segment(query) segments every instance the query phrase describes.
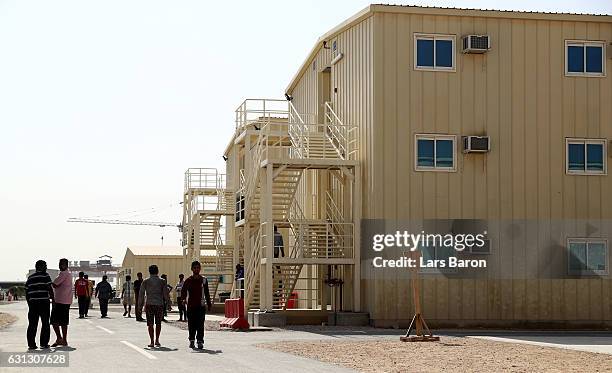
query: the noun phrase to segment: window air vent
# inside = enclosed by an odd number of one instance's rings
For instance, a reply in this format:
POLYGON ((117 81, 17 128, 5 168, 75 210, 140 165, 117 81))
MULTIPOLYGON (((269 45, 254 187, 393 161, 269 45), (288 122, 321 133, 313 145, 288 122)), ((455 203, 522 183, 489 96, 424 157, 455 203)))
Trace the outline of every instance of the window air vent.
POLYGON ((488 35, 467 35, 462 38, 463 46, 463 53, 468 53, 477 54, 486 53, 490 48, 490 39, 488 35))

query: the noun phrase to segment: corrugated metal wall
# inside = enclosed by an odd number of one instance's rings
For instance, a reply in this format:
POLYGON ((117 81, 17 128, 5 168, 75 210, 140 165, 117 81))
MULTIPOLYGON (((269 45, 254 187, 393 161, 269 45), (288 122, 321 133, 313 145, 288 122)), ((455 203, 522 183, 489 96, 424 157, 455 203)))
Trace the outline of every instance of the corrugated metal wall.
MULTIPOLYGON (((344 58, 332 68, 332 86, 338 89, 331 99, 340 118, 347 123, 353 121, 360 126, 359 158, 362 162, 363 217, 374 219, 482 219, 489 222, 522 219, 524 238, 507 246, 499 238, 489 259, 490 266, 484 279, 450 279, 437 275, 423 275, 423 308, 428 318, 440 320, 612 320, 612 290, 609 278, 570 278, 565 274, 567 251, 562 246, 558 252, 550 248, 565 244, 563 233, 553 232, 549 220, 584 219, 594 222, 612 218, 612 176, 570 176, 565 174, 565 137, 612 138, 612 59, 606 59, 608 78, 564 77, 564 39, 612 40, 612 24, 608 22, 588 22, 529 19, 529 13, 512 18, 432 15, 380 12, 329 40, 328 46, 336 39, 344 58), (457 143, 457 172, 414 172, 414 137, 415 133, 491 136, 492 151, 485 155, 463 155, 457 143), (426 72, 413 70, 414 33, 456 34, 456 72, 426 72), (488 34, 493 48, 485 55, 464 55, 460 53, 460 37, 467 34, 488 34)), ((410 282, 404 278, 377 278, 366 272, 363 277, 363 306, 380 326, 411 319, 413 313, 410 282)), ((317 113, 317 72, 331 63, 331 51, 322 49, 292 92, 298 111, 317 113)), ((565 231, 565 237, 579 230, 571 227, 565 231)))
MULTIPOLYGON (((565 174, 565 137, 612 138, 612 79, 564 77, 564 39, 612 40, 612 23, 417 15, 377 13, 374 18, 374 66, 375 90, 373 146, 362 157, 373 163, 370 185, 364 185, 364 217, 392 219, 483 219, 489 221, 504 219, 533 219, 536 225, 527 226, 525 237, 509 246, 500 244, 489 260, 488 280, 452 280, 425 275, 423 290, 425 313, 432 319, 460 318, 467 320, 529 319, 574 320, 612 320, 612 305, 609 281, 600 279, 540 279, 553 276, 558 269, 565 273, 567 250, 549 251, 549 242, 556 239, 547 221, 553 219, 604 219, 612 218, 612 176, 570 176, 565 174), (489 34, 493 48, 486 55, 466 55, 456 52, 457 72, 423 72, 413 70, 413 33, 455 34, 458 40, 465 34, 489 34), (462 155, 459 150, 457 172, 414 172, 414 137, 415 133, 491 136, 492 151, 485 155, 462 155), (542 264, 553 261, 559 268, 542 273, 542 264)), ((412 313, 409 280, 397 279, 365 280, 365 305, 375 320, 404 320, 412 313)), ((607 72, 611 71, 611 60, 607 59, 607 72)))

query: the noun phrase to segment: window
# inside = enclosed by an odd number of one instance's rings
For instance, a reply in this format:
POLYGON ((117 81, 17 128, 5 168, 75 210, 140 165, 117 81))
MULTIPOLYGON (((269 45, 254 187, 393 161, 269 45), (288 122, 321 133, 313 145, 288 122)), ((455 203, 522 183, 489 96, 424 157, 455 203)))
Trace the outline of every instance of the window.
POLYGON ((568 241, 568 273, 571 275, 604 275, 608 273, 608 268, 607 241, 602 239, 582 239, 570 238, 568 241))
POLYGON ((605 42, 589 41, 566 41, 566 75, 571 76, 605 76, 605 42))
POLYGON ((566 139, 566 174, 604 175, 607 171, 606 158, 606 139, 566 139))
POLYGON ((449 35, 437 35, 415 34, 415 53, 414 63, 415 69, 430 70, 455 71, 455 36, 449 35))
POLYGON ((445 267, 438 266, 426 268, 427 267, 420 267, 418 272, 425 273, 451 273, 457 272, 457 267, 449 268, 449 257, 457 257, 457 251, 452 247, 447 247, 443 246, 439 247, 431 245, 433 246, 420 247, 422 262, 426 265, 428 261, 439 260, 444 260, 445 267))
POLYGON ((423 171, 455 171, 455 149, 456 137, 452 135, 416 135, 415 156, 415 169, 423 171))

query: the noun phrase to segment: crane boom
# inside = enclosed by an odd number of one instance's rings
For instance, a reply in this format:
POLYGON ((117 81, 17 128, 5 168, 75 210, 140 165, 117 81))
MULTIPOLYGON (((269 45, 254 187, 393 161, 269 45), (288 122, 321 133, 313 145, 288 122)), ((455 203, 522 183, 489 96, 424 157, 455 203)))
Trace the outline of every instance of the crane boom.
POLYGON ((166 222, 148 221, 126 220, 108 220, 100 219, 78 218, 69 218, 66 222, 73 223, 89 223, 104 224, 127 225, 152 226, 157 226, 162 227, 171 226, 179 228, 179 231, 182 227, 182 224, 170 223, 166 222))

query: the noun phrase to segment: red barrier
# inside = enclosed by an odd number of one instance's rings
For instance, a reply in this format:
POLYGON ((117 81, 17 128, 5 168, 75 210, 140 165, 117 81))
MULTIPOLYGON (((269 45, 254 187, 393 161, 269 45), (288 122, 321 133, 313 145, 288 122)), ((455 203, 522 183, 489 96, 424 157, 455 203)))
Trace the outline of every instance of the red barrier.
POLYGON ((228 327, 234 329, 249 329, 249 325, 248 321, 244 318, 244 298, 238 298, 236 299, 226 299, 224 304, 225 318, 220 324, 221 327, 228 327))
POLYGON ((287 309, 293 309, 297 308, 298 300, 298 293, 294 291, 294 292, 291 293, 290 297, 287 302, 287 309))

